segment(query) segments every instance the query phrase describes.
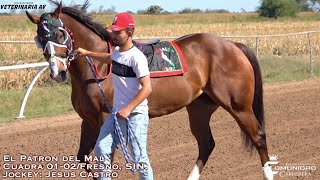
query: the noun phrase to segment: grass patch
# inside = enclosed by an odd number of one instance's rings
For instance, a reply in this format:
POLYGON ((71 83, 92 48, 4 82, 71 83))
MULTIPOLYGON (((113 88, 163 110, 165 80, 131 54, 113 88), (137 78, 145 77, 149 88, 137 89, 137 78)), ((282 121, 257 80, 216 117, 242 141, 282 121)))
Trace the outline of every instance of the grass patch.
MULTIPOLYGON (((31 91, 25 110, 24 115, 27 119, 41 117, 46 117, 55 116, 63 114, 66 114, 74 112, 71 102, 70 97, 71 89, 70 85, 57 85, 59 86, 40 88, 35 88, 31 91)), ((25 90, 0 90, 0 97, 3 101, 0 105, 0 123, 13 121, 14 117, 18 116, 21 104, 24 96, 25 90)))
MULTIPOLYGON (((306 79, 310 77, 310 64, 309 60, 304 59, 300 57, 284 57, 270 56, 266 56, 261 58, 260 65, 262 70, 263 80, 265 84, 270 84, 284 82, 296 81, 300 81, 306 79)), ((314 76, 320 76, 320 66, 319 62, 315 62, 314 65, 314 76)))

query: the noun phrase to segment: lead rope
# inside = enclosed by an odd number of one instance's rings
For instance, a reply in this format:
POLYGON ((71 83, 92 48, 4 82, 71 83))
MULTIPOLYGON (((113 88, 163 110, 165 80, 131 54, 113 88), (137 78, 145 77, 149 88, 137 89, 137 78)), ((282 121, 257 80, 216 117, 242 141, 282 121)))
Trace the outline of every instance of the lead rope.
MULTIPOLYGON (((105 104, 114 117, 114 123, 115 129, 114 133, 118 136, 120 143, 120 147, 118 147, 115 138, 113 143, 115 143, 117 149, 122 149, 126 162, 127 163, 131 162, 135 163, 139 162, 142 155, 142 151, 140 143, 139 143, 131 126, 128 122, 129 121, 128 117, 126 120, 127 130, 127 137, 126 142, 121 130, 120 127, 118 120, 116 116, 117 112, 113 112, 112 108, 108 102, 106 97, 103 91, 99 81, 97 78, 96 73, 95 75, 94 70, 92 58, 86 56, 86 60, 89 65, 90 68, 96 82, 98 86, 100 93, 101 93, 104 100, 105 104), (135 139, 141 154, 137 157, 134 150, 133 143, 135 139), (131 146, 133 154, 133 156, 137 158, 136 159, 132 158, 129 152, 127 146, 131 139, 131 146)), ((131 169, 132 172, 136 172, 136 169, 131 169)))

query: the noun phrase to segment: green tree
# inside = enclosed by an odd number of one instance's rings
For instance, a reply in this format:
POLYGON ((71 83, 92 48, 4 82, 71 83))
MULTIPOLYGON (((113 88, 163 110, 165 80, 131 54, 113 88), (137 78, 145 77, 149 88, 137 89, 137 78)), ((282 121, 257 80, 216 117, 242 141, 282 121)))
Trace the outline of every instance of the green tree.
POLYGON ((296 0, 297 3, 299 7, 300 11, 300 12, 304 12, 313 11, 312 7, 311 6, 310 0, 296 0))
POLYGON ((287 16, 295 16, 298 11, 299 7, 296 0, 261 0, 261 4, 258 8, 258 12, 260 16, 277 19, 278 17, 287 16))
POLYGON ((98 12, 101 14, 103 11, 104 7, 105 6, 101 5, 100 4, 98 12))
POLYGON ((200 9, 185 8, 183 9, 178 13, 184 14, 182 13, 202 13, 204 12, 200 9))
POLYGON ((117 13, 116 8, 116 7, 112 5, 111 7, 105 10, 103 10, 103 14, 116 14, 117 13))
POLYGON ((161 12, 162 10, 163 12, 163 8, 161 6, 157 5, 153 5, 149 7, 148 8, 146 12, 146 13, 151 14, 160 14, 161 12))
POLYGON ((138 9, 137 14, 147 14, 147 11, 145 10, 139 10, 138 9))
MULTIPOLYGON (((231 13, 227 10, 223 9, 207 9, 203 12, 208 13, 231 13)), ((242 8, 242 12, 245 12, 244 8, 243 10, 242 8)))

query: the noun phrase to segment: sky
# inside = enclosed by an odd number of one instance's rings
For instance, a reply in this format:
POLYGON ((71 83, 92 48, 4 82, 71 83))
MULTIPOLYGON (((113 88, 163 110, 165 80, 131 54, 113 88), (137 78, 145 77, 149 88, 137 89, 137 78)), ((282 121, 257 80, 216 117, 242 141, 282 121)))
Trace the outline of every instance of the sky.
MULTIPOLYGON (((231 12, 242 12, 242 8, 246 11, 255 11, 257 7, 260 3, 260 0, 91 0, 88 12, 92 11, 94 9, 98 10, 101 5, 105 9, 111 8, 113 6, 115 7, 117 12, 121 12, 128 11, 136 12, 139 10, 146 10, 149 6, 153 5, 157 5, 161 6, 165 10, 171 12, 176 12, 181 10, 185 8, 199 9, 203 10, 210 9, 225 9, 231 12)), ((0 5, 11 4, 15 4, 23 2, 26 3, 32 3, 38 5, 47 4, 45 11, 51 11, 53 8, 47 1, 43 0, 0 0, 0 5)), ((63 4, 69 5, 72 0, 66 0, 62 0, 63 4)), ((73 0, 75 2, 78 4, 82 4, 85 0, 73 0)), ((9 12, 9 10, 0 9, 0 13, 3 12, 9 12)), ((21 10, 15 10, 18 12, 21 10)))

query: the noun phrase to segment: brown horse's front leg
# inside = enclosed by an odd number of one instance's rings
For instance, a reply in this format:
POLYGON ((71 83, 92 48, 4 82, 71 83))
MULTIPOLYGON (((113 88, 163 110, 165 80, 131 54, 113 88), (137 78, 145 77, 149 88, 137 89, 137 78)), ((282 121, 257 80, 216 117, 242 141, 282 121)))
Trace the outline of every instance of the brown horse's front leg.
MULTIPOLYGON (((86 163, 86 165, 84 168, 87 172, 88 173, 95 173, 93 172, 92 172, 91 168, 87 168, 90 163, 91 162, 85 161, 85 156, 88 156, 92 151, 95 145, 96 141, 98 137, 100 127, 96 127, 96 128, 91 124, 89 124, 88 120, 83 120, 82 122, 81 129, 81 133, 80 146, 78 151, 77 158, 80 162, 81 163, 86 163)), ((97 178, 92 178, 95 179, 97 178)))
POLYGON ((197 141, 199 150, 199 155, 197 159, 196 163, 193 169, 188 178, 188 180, 194 180, 199 179, 201 173, 209 157, 215 146, 215 143, 211 131, 209 123, 210 122, 210 118, 213 113, 218 107, 205 92, 202 95, 195 99, 192 103, 187 106, 187 110, 189 115, 190 126, 192 134, 194 135, 197 141))

